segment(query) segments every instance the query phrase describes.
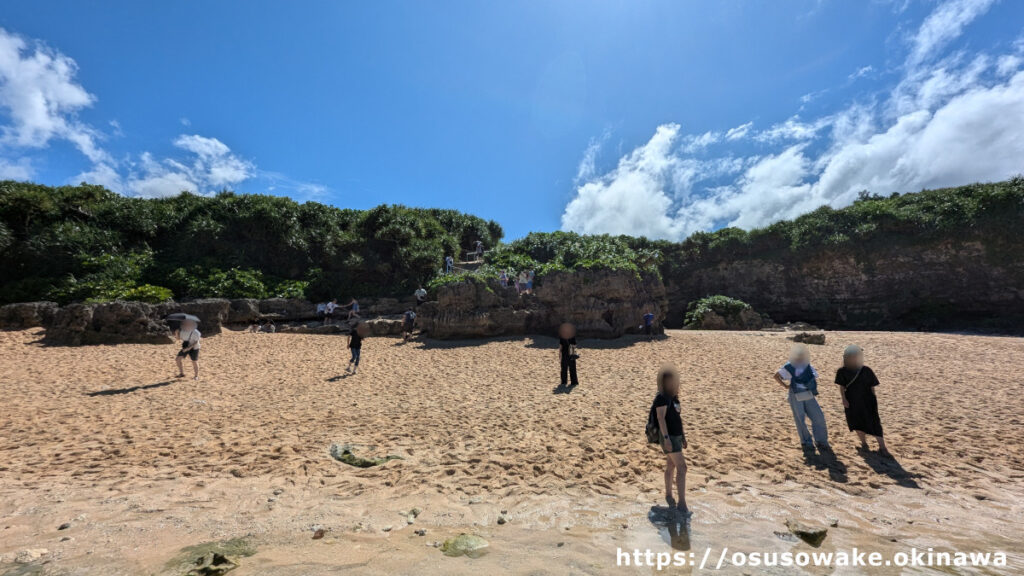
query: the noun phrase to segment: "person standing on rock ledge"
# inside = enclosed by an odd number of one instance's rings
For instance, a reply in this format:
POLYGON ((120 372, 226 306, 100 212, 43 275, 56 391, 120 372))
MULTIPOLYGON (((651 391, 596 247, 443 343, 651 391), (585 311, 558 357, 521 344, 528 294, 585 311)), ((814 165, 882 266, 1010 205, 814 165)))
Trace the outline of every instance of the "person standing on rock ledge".
POLYGON ((178 338, 182 341, 182 349, 177 353, 176 360, 178 371, 177 378, 184 378, 183 360, 187 355, 190 359, 193 367, 194 376, 193 380, 199 380, 199 366, 198 361, 200 348, 201 334, 197 328, 196 322, 189 320, 183 320, 180 328, 177 333, 178 338))
POLYGON ((816 398, 818 373, 810 364, 810 352, 806 344, 795 344, 791 351, 789 361, 773 375, 776 382, 789 391, 788 398, 802 447, 806 450, 813 452, 815 443, 822 453, 831 453, 824 414, 816 398), (813 435, 808 430, 806 422, 807 417, 811 420, 813 435))
POLYGON ((575 387, 579 384, 578 380, 576 362, 579 357, 577 352, 576 343, 576 329, 572 324, 564 323, 559 328, 559 350, 561 386, 566 387, 571 381, 571 386, 575 387))

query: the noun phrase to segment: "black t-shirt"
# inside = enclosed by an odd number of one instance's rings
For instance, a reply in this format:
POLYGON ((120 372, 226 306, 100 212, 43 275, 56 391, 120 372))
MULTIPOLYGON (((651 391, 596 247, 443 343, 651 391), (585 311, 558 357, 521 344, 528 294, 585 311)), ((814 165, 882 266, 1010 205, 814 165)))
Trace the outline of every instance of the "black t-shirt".
POLYGON ((668 434, 674 436, 680 436, 684 435, 680 412, 680 406, 678 397, 671 398, 671 403, 667 397, 659 393, 655 399, 654 404, 655 408, 662 406, 666 406, 665 422, 668 434))
POLYGON ((576 345, 576 339, 577 338, 573 337, 568 339, 560 338, 561 355, 564 357, 570 356, 571 352, 572 346, 576 345))
POLYGON ((350 336, 351 339, 349 343, 349 348, 361 348, 361 343, 364 338, 357 333, 354 329, 350 336))

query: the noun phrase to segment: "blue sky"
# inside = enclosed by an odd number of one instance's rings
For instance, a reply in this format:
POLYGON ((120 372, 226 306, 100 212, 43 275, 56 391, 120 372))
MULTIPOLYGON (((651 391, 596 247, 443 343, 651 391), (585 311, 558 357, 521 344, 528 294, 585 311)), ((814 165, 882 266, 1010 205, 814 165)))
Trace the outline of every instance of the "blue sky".
POLYGON ((44 1, 6 4, 0 20, 0 176, 58 185, 88 180, 129 195, 160 196, 186 189, 207 193, 226 188, 359 208, 388 203, 456 208, 501 222, 509 238, 556 229, 680 238, 698 229, 759 226, 827 204, 846 205, 863 189, 884 193, 1002 178, 1024 171, 1024 3, 1008 0, 617 2, 109 2, 104 4, 44 1))

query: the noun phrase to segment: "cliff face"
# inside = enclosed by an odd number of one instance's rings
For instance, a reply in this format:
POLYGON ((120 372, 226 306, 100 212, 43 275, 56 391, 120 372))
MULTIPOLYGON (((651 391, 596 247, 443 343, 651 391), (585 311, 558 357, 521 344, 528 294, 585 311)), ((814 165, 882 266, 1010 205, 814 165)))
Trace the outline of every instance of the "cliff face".
POLYGON ((1001 260, 992 258, 979 242, 946 242, 929 245, 892 247, 866 254, 843 252, 819 253, 806 258, 741 259, 709 266, 691 266, 682 268, 665 279, 670 311, 664 323, 670 327, 682 326, 687 304, 708 295, 722 294, 745 301, 777 322, 805 321, 822 326, 849 329, 916 329, 985 328, 1012 329, 1024 320, 1024 261, 1018 256, 1001 260))
POLYGON ((535 334, 554 334, 562 322, 574 322, 581 337, 610 338, 637 331, 644 314, 649 311, 655 314, 656 325, 659 330, 668 309, 664 286, 656 276, 637 277, 631 273, 599 270, 581 270, 574 272, 555 272, 538 279, 533 295, 518 296, 513 287, 502 288, 497 281, 464 281, 439 288, 436 302, 429 302, 419 307, 418 324, 433 338, 466 338, 501 335, 535 334))

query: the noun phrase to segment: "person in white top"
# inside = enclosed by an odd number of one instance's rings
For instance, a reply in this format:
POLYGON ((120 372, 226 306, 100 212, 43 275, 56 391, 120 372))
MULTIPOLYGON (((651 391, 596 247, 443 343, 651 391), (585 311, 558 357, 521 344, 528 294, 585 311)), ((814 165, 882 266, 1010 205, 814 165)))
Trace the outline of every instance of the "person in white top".
POLYGON ((324 325, 332 322, 334 312, 339 306, 336 299, 332 299, 331 301, 327 303, 325 307, 324 320, 324 325))
POLYGON ((423 303, 426 299, 427 295, 427 291, 420 285, 417 290, 413 293, 416 299, 416 307, 423 303))
POLYGON ((801 444, 805 450, 813 451, 815 444, 822 453, 831 453, 825 417, 817 401, 818 372, 810 363, 810 351, 805 344, 797 344, 792 347, 789 361, 773 375, 775 381, 782 387, 788 390, 788 397, 801 444), (811 420, 811 432, 807 429, 806 419, 811 420))
POLYGON ((176 357, 179 378, 185 377, 183 366, 183 360, 186 356, 189 357, 192 363, 194 375, 194 380, 199 380, 199 353, 201 345, 201 335, 195 322, 190 320, 183 320, 177 336, 182 341, 182 347, 176 357))

